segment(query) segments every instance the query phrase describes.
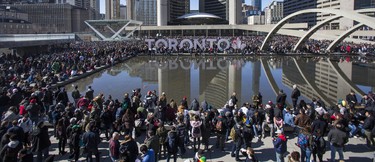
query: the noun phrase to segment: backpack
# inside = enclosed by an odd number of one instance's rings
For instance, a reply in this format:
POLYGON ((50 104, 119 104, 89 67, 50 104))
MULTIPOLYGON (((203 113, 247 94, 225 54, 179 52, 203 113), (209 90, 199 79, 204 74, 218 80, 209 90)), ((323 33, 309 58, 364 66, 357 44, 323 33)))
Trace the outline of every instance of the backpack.
POLYGON ((222 120, 218 120, 215 126, 216 130, 218 131, 222 131, 223 127, 223 123, 222 120))
POLYGON ((122 108, 125 112, 126 110, 127 109, 129 105, 128 106, 128 102, 124 102, 122 105, 122 108))
POLYGON ((298 136, 298 138, 297 143, 299 147, 306 147, 308 144, 308 136, 302 133, 301 132, 298 136))
POLYGON ((179 138, 180 136, 182 139, 185 135, 185 129, 186 129, 185 125, 179 125, 177 128, 179 138))
POLYGON ((193 134, 197 134, 196 135, 201 133, 200 127, 193 127, 192 132, 193 134))

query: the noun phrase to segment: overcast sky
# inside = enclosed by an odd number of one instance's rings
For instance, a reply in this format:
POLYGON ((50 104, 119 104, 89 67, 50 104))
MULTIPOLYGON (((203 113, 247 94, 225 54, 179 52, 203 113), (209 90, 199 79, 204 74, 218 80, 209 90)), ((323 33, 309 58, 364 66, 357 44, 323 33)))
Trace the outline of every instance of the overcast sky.
MULTIPOLYGON (((199 4, 198 6, 198 1, 200 0, 191 0, 191 7, 189 7, 193 10, 198 10, 199 4)), ((100 13, 105 13, 105 0, 100 0, 100 13)), ((262 0, 262 8, 263 8, 269 4, 272 0, 262 0)), ((126 4, 126 0, 120 0, 121 5, 122 4, 126 4)), ((250 0, 245 0, 245 1, 248 5, 250 2, 250 0)))

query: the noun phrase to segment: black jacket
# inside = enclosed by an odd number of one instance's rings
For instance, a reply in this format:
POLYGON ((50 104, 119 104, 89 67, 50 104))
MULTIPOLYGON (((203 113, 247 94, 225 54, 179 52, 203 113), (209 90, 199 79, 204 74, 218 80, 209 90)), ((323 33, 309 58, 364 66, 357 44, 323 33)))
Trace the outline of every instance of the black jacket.
POLYGON ((44 126, 44 127, 38 129, 33 131, 32 134, 32 145, 33 147, 31 148, 32 152, 36 152, 41 151, 46 148, 50 146, 51 144, 49 137, 50 139, 50 137, 48 133, 48 128, 44 126))
POLYGON ((369 116, 371 117, 367 117, 364 121, 363 128, 368 131, 372 131, 372 130, 374 127, 375 120, 373 116, 369 116))
POLYGON ((332 128, 328 134, 327 137, 328 137, 328 141, 333 145, 339 147, 343 147, 348 141, 348 134, 342 130, 341 130, 337 128, 332 128))
POLYGON ((320 130, 320 136, 323 136, 325 133, 327 129, 328 125, 328 123, 322 119, 320 118, 317 119, 312 122, 312 126, 311 126, 313 134, 313 135, 317 135, 318 130, 320 130))

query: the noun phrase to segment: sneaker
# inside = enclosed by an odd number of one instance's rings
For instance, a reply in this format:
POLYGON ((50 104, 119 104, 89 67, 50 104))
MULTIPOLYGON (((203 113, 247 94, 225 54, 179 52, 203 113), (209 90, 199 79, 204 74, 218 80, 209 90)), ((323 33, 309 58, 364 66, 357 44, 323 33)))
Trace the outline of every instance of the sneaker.
POLYGON ((356 139, 358 138, 358 135, 356 135, 354 136, 352 137, 356 139))

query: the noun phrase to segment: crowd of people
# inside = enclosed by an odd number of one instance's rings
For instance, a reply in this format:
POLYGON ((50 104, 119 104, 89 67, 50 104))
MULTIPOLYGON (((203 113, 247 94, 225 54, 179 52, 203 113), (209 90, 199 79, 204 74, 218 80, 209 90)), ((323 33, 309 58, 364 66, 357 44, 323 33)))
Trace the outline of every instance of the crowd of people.
MULTIPOLYGON (((375 129, 374 109, 375 103, 373 93, 364 94, 362 100, 358 101, 355 94, 351 92, 345 99, 332 106, 326 106, 324 102, 314 98, 310 104, 298 99, 301 94, 296 84, 291 95, 293 105, 287 106, 286 101, 287 95, 281 90, 275 101, 263 102, 261 93, 253 96, 250 103, 239 103, 234 92, 222 108, 213 107, 207 102, 194 99, 190 104, 185 96, 180 100, 171 99, 178 96, 168 96, 164 93, 159 94, 155 91, 149 91, 143 96, 139 88, 124 94, 123 99, 113 99, 110 94, 95 93, 94 89, 90 85, 86 92, 79 92, 78 87, 70 94, 62 87, 53 88, 54 83, 65 81, 71 77, 80 75, 105 65, 110 65, 127 57, 149 50, 139 41, 125 43, 102 42, 98 43, 85 43, 79 42, 70 44, 68 48, 64 48, 49 55, 36 55, 23 58, 16 55, 1 55, 0 60, 1 65, 0 84, 1 89, 0 104, 0 111, 2 115, 0 129, 0 160, 7 162, 22 161, 31 162, 35 154, 37 162, 48 161, 53 161, 54 156, 50 156, 51 140, 51 133, 58 141, 58 157, 69 153, 69 160, 76 161, 85 156, 87 161, 93 161, 93 154, 96 161, 100 161, 101 156, 98 147, 104 140, 108 141, 109 158, 113 161, 137 161, 150 162, 159 161, 164 159, 176 161, 178 157, 191 158, 198 162, 207 160, 205 153, 209 150, 209 146, 213 144, 217 151, 230 151, 231 156, 238 162, 244 155, 247 161, 257 161, 257 157, 252 146, 252 141, 263 140, 269 135, 272 139, 275 150, 275 161, 283 161, 287 154, 287 142, 286 129, 292 128, 292 133, 296 134, 298 139, 296 144, 301 148, 300 152, 293 152, 288 159, 292 161, 310 161, 312 154, 314 161, 322 161, 328 144, 331 151, 330 160, 336 160, 335 153, 339 152, 339 161, 344 159, 343 150, 350 137, 356 138, 362 135, 366 140, 366 146, 370 149, 374 149, 375 145, 374 139, 375 129), (192 150, 197 154, 193 157, 185 157, 187 146, 191 146, 192 150), (146 133, 146 139, 139 146, 135 140, 146 133), (211 143, 210 137, 215 137, 215 143, 211 143)), ((284 46, 282 44, 273 43, 273 47, 284 46)))

